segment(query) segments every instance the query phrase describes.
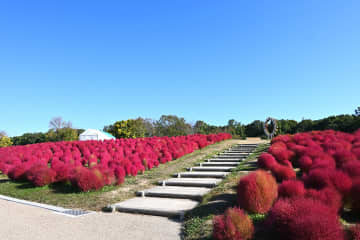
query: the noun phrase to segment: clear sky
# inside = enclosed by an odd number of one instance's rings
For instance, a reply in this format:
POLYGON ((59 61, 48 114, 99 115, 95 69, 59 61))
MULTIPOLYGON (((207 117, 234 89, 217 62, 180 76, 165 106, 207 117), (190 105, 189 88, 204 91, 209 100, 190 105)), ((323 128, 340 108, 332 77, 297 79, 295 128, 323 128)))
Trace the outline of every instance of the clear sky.
POLYGON ((118 120, 141 117, 158 119, 162 114, 176 114, 191 122, 202 120, 214 125, 225 125, 230 118, 245 123, 270 116, 280 118, 300 120, 304 118, 318 119, 327 116, 345 113, 352 114, 360 102, 360 1, 356 0, 253 1, 247 0, 157 0, 111 1, 69 0, 55 1, 1 0, 0 5, 0 130, 5 130, 12 136, 28 132, 47 131, 51 117, 61 116, 78 128, 101 128, 118 120))

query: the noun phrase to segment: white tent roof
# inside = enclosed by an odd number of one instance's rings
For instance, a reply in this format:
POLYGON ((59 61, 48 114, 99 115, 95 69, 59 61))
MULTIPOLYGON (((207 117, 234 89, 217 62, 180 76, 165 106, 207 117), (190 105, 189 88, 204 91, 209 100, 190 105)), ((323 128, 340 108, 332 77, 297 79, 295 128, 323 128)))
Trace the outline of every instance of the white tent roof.
POLYGON ((93 140, 106 140, 115 139, 115 137, 114 137, 110 134, 109 133, 94 129, 88 129, 81 134, 80 133, 79 139, 80 141, 93 140))

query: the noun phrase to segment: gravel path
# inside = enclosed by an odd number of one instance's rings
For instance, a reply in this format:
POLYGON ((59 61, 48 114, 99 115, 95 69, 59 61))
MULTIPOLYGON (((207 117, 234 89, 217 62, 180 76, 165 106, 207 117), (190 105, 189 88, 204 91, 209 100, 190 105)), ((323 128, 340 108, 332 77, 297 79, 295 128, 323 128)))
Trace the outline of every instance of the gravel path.
POLYGON ((0 215, 2 219, 0 226, 0 239, 13 240, 26 239, 37 240, 58 240, 67 239, 78 240, 82 239, 93 240, 100 240, 104 239, 109 240, 129 239, 134 240, 145 240, 150 239, 165 240, 180 239, 181 226, 181 222, 176 222, 164 217, 148 216, 132 214, 118 213, 95 213, 74 218, 58 214, 51 211, 21 204, 0 200, 0 215))

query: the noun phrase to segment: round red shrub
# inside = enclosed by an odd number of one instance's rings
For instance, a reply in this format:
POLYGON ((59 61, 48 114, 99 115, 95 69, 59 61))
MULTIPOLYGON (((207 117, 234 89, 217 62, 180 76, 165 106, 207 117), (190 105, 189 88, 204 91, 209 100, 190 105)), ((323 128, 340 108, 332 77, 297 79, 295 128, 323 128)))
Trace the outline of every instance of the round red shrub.
POLYGON ((360 178, 358 178, 353 181, 352 186, 350 193, 351 208, 354 213, 360 214, 360 178))
POLYGON ((352 151, 344 150, 345 149, 337 151, 334 155, 334 159, 335 157, 337 167, 340 167, 346 163, 352 161, 357 160, 357 159, 356 155, 351 152, 352 151))
POLYGON ((75 177, 71 179, 72 184, 76 186, 80 190, 86 192, 92 190, 96 190, 101 189, 104 185, 103 181, 100 175, 101 173, 97 170, 96 169, 93 171, 89 169, 85 168, 81 168, 81 169, 75 177))
POLYGON ((360 240, 360 224, 356 224, 356 225, 349 228, 348 231, 348 240, 360 240))
POLYGON ((278 200, 270 210, 266 219, 265 224, 268 234, 272 239, 291 240, 344 240, 344 235, 342 227, 336 214, 332 210, 322 203, 313 199, 303 198, 287 198, 278 200))
POLYGON ((213 235, 214 239, 219 240, 244 240, 251 239, 254 231, 254 227, 252 221, 248 215, 244 213, 241 209, 235 208, 230 208, 222 215, 214 217, 213 222, 213 235))
POLYGON ((262 170, 258 170, 240 179, 239 183, 237 187, 237 199, 239 206, 249 212, 256 213, 266 213, 271 207, 273 203, 277 198, 278 192, 277 184, 273 176, 269 173, 262 170))
POLYGON ((280 165, 276 165, 272 170, 273 175, 275 176, 277 181, 281 182, 285 180, 288 180, 296 178, 296 174, 294 170, 291 168, 286 166, 280 165))
POLYGON ((328 206, 330 209, 334 211, 334 213, 338 213, 341 208, 342 208, 343 204, 342 197, 340 193, 334 189, 329 187, 321 190, 310 189, 306 192, 305 196, 312 199, 317 200, 328 206))
POLYGON ((13 180, 26 180, 26 176, 27 170, 28 170, 30 165, 29 165, 25 163, 21 163, 21 164, 16 165, 10 169, 8 173, 8 177, 13 180))
POLYGON ((326 187, 332 187, 338 191, 344 196, 348 194, 350 190, 352 185, 352 181, 349 176, 344 173, 343 172, 338 170, 324 169, 317 169, 310 171, 308 175, 307 176, 303 178, 305 183, 306 188, 313 188, 318 190, 322 189, 326 187))
POLYGON ((309 156, 305 155, 303 156, 298 159, 298 163, 300 168, 303 172, 308 172, 310 169, 312 165, 312 160, 309 156))
POLYGON ((342 166, 342 170, 351 177, 353 178, 360 177, 360 161, 352 161, 348 162, 342 166))
POLYGON ((52 169, 45 165, 35 165, 29 169, 27 173, 27 178, 36 186, 44 186, 54 182, 56 178, 56 172, 52 169))
POLYGON ((274 166, 278 164, 275 159, 271 154, 267 153, 262 153, 259 157, 257 163, 259 167, 260 168, 268 170, 271 170, 274 166))
POLYGON ((288 198, 297 197, 301 197, 305 195, 306 190, 305 190, 303 182, 298 180, 286 180, 288 181, 284 181, 279 185, 278 192, 279 197, 288 198))

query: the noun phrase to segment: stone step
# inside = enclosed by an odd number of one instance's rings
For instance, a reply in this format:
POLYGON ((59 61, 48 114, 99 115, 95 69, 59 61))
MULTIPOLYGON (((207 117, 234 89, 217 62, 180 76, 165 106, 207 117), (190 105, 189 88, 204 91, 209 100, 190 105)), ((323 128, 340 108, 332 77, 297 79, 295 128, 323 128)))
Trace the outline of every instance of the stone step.
POLYGON ((234 162, 238 163, 242 162, 244 158, 241 159, 237 158, 212 158, 205 160, 208 162, 234 162))
POLYGON ((256 147, 260 144, 254 143, 249 143, 247 144, 238 144, 233 147, 256 147))
POLYGON ((198 171, 207 171, 224 172, 228 172, 232 170, 233 169, 235 169, 235 167, 226 167, 210 166, 205 166, 201 167, 193 167, 186 169, 191 172, 198 171))
POLYGON ((202 187, 207 187, 211 188, 214 187, 219 184, 222 180, 217 178, 171 178, 163 181, 159 181, 159 184, 165 186, 183 186, 202 187))
POLYGON ((231 148, 233 149, 224 150, 227 151, 242 152, 251 152, 255 150, 257 148, 231 148))
POLYGON ((212 190, 210 188, 200 187, 191 187, 171 186, 158 186, 160 187, 156 187, 142 191, 140 191, 136 193, 138 196, 149 197, 177 198, 181 198, 197 200, 201 200, 204 195, 208 193, 208 192, 212 190))
POLYGON ((193 200, 187 199, 160 198, 154 197, 137 197, 110 206, 120 212, 137 213, 162 216, 171 217, 178 217, 183 218, 184 213, 192 209, 198 205, 198 202, 193 200))
POLYGON ((221 154, 222 155, 218 155, 212 158, 229 158, 240 159, 244 159, 248 157, 248 155, 229 155, 231 154, 227 155, 221 154))
POLYGON ((252 151, 244 150, 227 150, 229 151, 224 151, 224 153, 251 153, 254 151, 250 150, 252 151))
POLYGON ((199 164, 201 168, 201 166, 217 166, 228 167, 235 166, 239 165, 240 162, 228 162, 222 161, 224 162, 204 162, 199 164))
POLYGON ((214 172, 210 171, 212 172, 181 172, 173 175, 176 177, 181 178, 224 178, 230 173, 228 172, 214 172))
POLYGON ((248 153, 235 153, 229 152, 226 152, 218 154, 218 156, 224 155, 226 156, 230 155, 228 156, 247 156, 250 154, 248 153))
POLYGON ((233 148, 228 149, 231 150, 245 150, 252 151, 257 148, 253 147, 235 147, 233 148))

